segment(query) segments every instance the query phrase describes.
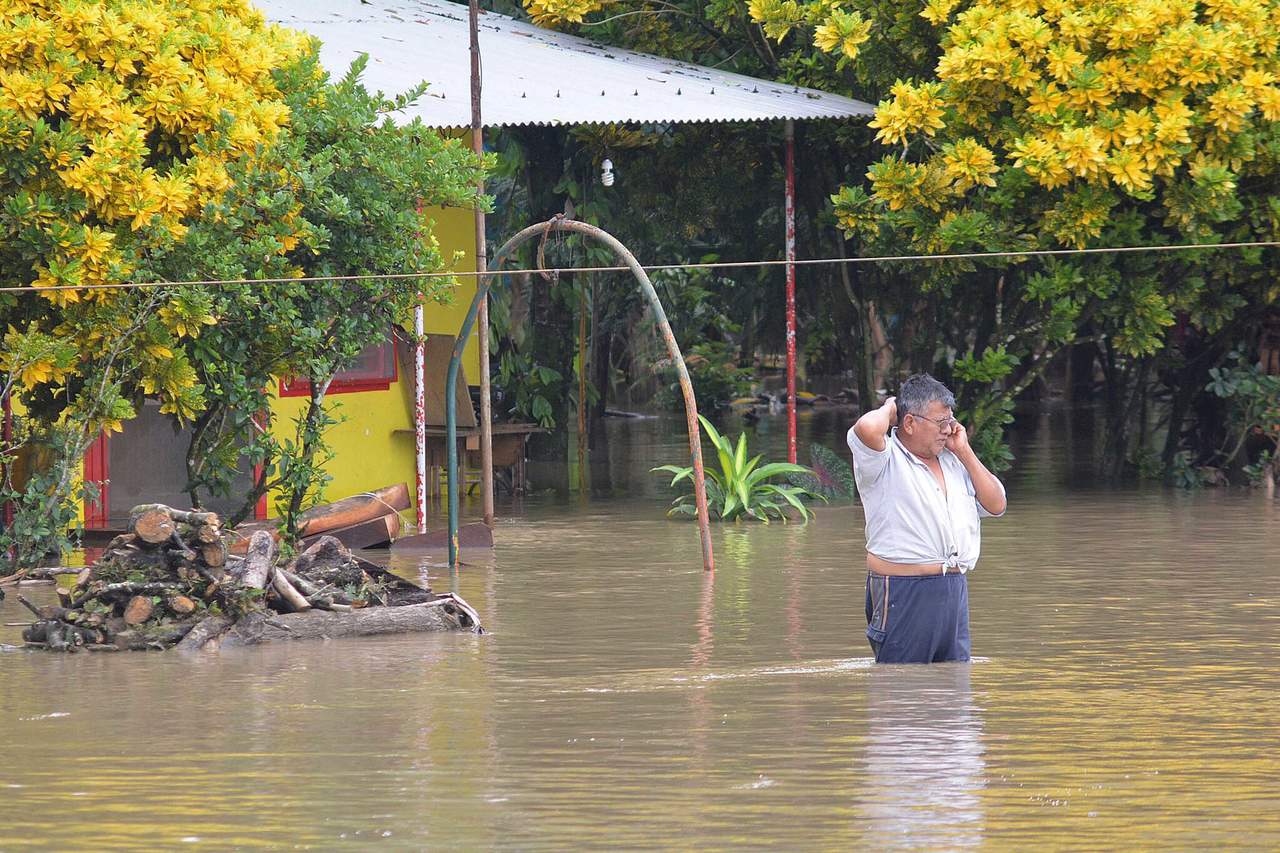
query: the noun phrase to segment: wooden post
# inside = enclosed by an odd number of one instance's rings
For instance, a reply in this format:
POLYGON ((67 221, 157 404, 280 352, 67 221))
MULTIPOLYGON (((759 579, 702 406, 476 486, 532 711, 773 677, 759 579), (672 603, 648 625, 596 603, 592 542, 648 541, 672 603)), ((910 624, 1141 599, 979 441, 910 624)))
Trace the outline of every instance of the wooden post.
POLYGON ((587 411, 586 388, 587 350, 587 313, 589 309, 587 289, 589 279, 584 285, 580 294, 579 307, 578 340, 578 418, 577 454, 578 468, 578 483, 580 495, 588 492, 587 460, 587 411))
MULTIPOLYGON (((11 395, 6 391, 3 395, 3 435, 2 433, 4 461, 2 474, 5 480, 9 478, 11 455, 13 451, 13 421, 11 395)), ((3 507, 3 522, 7 531, 13 524, 15 510, 12 501, 5 501, 3 507)))
MULTIPOLYGON (((480 406, 481 472, 484 522, 492 528, 494 521, 491 390, 490 385, 488 297, 481 301, 479 312, 480 406)), ((473 150, 478 156, 483 154, 484 147, 481 117, 481 94, 480 51, 478 37, 478 0, 469 0, 469 17, 471 76, 471 133, 473 150)), ((483 274, 487 267, 487 253, 484 210, 478 205, 474 209, 476 256, 476 271, 483 274)), ((477 182, 477 191, 483 194, 484 186, 482 179, 477 182)), ((452 385, 445 393, 453 394, 452 385)))

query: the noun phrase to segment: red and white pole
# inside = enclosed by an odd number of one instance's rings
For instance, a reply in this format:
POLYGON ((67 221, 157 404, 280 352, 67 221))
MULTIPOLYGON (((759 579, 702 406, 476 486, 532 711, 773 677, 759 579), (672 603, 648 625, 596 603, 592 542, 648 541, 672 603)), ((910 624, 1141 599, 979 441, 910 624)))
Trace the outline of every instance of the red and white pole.
POLYGON ((785 221, 786 293, 786 373, 787 389, 788 461, 794 465, 797 460, 796 383, 796 318, 795 295, 795 262, 796 257, 794 131, 794 122, 788 118, 785 125, 785 221))
POLYGON ((426 533, 426 515, 427 493, 426 466, 425 380, 424 309, 420 297, 419 302, 414 311, 415 352, 414 359, 415 391, 414 417, 416 460, 415 468, 416 472, 417 534, 426 533))

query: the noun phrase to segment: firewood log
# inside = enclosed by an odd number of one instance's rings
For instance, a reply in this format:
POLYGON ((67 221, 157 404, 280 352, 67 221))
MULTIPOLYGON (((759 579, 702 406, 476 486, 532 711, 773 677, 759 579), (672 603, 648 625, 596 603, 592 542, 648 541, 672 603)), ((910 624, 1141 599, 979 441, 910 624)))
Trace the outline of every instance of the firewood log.
POLYGON ((110 551, 132 544, 137 540, 136 534, 126 533, 114 537, 108 544, 105 550, 110 551))
POLYGON ((293 612, 304 612, 311 609, 311 605, 303 595, 293 586, 282 572, 276 571, 272 573, 272 586, 280 597, 293 612))
POLYGON ((111 584, 92 584, 74 600, 73 604, 76 609, 81 608, 88 601, 94 599, 122 598, 126 596, 145 595, 163 595, 182 591, 177 583, 161 582, 140 583, 134 582, 122 582, 111 584))
POLYGON ((192 613, 196 610, 196 605, 194 601, 185 595, 173 595, 166 602, 168 609, 179 615, 188 615, 192 613))
POLYGON ((178 510, 162 504, 146 504, 133 507, 130 513, 131 517, 154 511, 159 511, 164 513, 174 521, 188 524, 193 526, 204 525, 216 525, 220 524, 219 516, 213 512, 190 510, 178 510))
POLYGON ((136 507, 135 510, 143 510, 135 514, 131 514, 130 529, 137 537, 148 544, 157 545, 167 542, 176 531, 175 523, 165 508, 156 508, 157 504, 146 507, 136 507))
POLYGON ((149 597, 139 596, 132 597, 126 606, 123 616, 126 623, 132 626, 136 626, 145 622, 150 618, 154 611, 154 606, 149 597))
POLYGON ((176 646, 178 650, 184 652, 199 651, 209 642, 216 639, 234 624, 230 618, 218 615, 207 617, 196 624, 176 646))
POLYGON ((245 569, 239 581, 244 588, 263 589, 266 585, 275 555, 276 549, 275 541, 270 534, 265 531, 256 531, 251 538, 245 560, 245 569))
POLYGON ((195 538, 201 543, 206 544, 221 543, 221 532, 219 526, 208 524, 204 524, 195 528, 195 538))
POLYGON ((220 568, 224 566, 227 560, 227 554, 225 546, 220 542, 202 544, 198 551, 201 559, 205 565, 211 568, 220 568))

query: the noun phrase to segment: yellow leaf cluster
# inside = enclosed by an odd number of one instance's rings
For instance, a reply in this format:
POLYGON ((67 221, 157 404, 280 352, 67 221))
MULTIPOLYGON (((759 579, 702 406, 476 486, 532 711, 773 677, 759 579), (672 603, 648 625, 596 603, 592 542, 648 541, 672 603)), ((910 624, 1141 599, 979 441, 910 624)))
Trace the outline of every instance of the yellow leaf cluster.
MULTIPOLYGON (((962 140, 930 150, 926 166, 950 175, 949 193, 994 185, 1001 169, 1018 168, 1047 190, 1093 185, 1146 199, 1161 181, 1187 171, 1193 158, 1238 169, 1254 155, 1252 146, 1239 144, 1240 135, 1280 118, 1280 6, 1271 0, 1140 0, 1121 4, 1110 0, 980 0, 962 9, 952 0, 929 0, 920 15, 932 23, 946 28, 933 82, 900 82, 879 106, 872 124, 881 142, 895 146, 939 136, 962 140)), ((1073 204, 1057 213, 1077 217, 1072 227, 1057 229, 1075 242, 1098 228, 1099 205, 1073 204)), ((876 196, 889 207, 904 203, 900 186, 881 182, 876 196)))
POLYGON ((36 331, 21 331, 10 325, 3 339, 3 353, 0 357, 0 368, 12 376, 23 389, 30 390, 41 384, 61 382, 72 370, 74 363, 74 350, 53 338, 36 331))
POLYGON ((747 11, 752 22, 760 25, 767 37, 781 42, 793 29, 806 26, 813 28, 813 44, 820 52, 837 54, 844 60, 857 59, 861 45, 870 38, 872 23, 858 11, 847 9, 841 0, 821 0, 803 4, 795 0, 749 0, 747 11))
POLYGON ((953 179, 953 186, 960 193, 976 186, 996 186, 994 176, 998 171, 993 152, 970 137, 966 137, 958 142, 944 147, 943 158, 946 174, 953 179))
POLYGON ((581 23, 586 16, 602 8, 605 4, 600 0, 525 0, 523 6, 536 25, 547 27, 568 23, 581 23))
POLYGON ((828 53, 839 53, 849 59, 855 59, 858 55, 860 46, 870 37, 871 22, 865 19, 857 12, 847 12, 835 7, 824 21, 815 28, 814 44, 818 49, 828 53))
MULTIPOLYGON (((217 324, 217 320, 204 305, 191 305, 179 300, 174 300, 160 309, 159 316, 162 323, 178 337, 197 337, 204 326, 217 324)), ((152 355, 156 355, 155 351, 150 351, 152 355)))
POLYGON ((877 129, 876 138, 887 144, 897 144, 906 142, 909 136, 919 132, 930 138, 944 127, 943 117, 946 110, 942 84, 938 82, 916 84, 899 80, 895 83, 891 90, 892 99, 880 102, 870 126, 877 129))

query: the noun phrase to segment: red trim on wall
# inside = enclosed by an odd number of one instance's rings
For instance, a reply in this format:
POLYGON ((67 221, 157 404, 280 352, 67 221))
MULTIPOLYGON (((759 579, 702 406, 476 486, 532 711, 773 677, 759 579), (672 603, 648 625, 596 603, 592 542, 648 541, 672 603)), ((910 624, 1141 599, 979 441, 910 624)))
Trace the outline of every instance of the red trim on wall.
MULTIPOLYGON (((267 495, 263 494, 257 501, 254 514, 255 520, 262 521, 268 518, 267 512, 268 506, 267 495)), ((262 465, 260 464, 255 467, 255 480, 261 476, 261 471, 262 465)))
MULTIPOLYGON (((254 519, 259 521, 267 519, 267 494, 263 493, 255 504, 254 519)), ((254 415, 252 420, 258 429, 265 431, 270 429, 270 411, 261 411, 254 415)), ((253 480, 255 485, 262 476, 263 463, 256 463, 253 470, 253 480)))
MULTIPOLYGON (((398 360, 395 339, 386 340, 389 352, 381 364, 383 376, 367 376, 368 371, 358 372, 358 369, 349 371, 340 371, 331 383, 327 394, 338 394, 389 390, 391 386, 398 378, 398 360), (389 366, 391 372, 385 373, 389 366), (344 379, 354 373, 357 375, 344 379)), ((305 379, 292 378, 279 380, 279 397, 301 397, 310 395, 310 383, 305 379)))
POLYGON ((84 505, 84 523, 86 528, 97 528, 106 527, 109 513, 109 436, 105 431, 91 444, 85 454, 83 462, 84 481, 98 483, 100 490, 99 499, 96 503, 86 498, 84 505))
MULTIPOLYGON (((382 391, 389 390, 393 380, 388 379, 380 380, 360 380, 340 381, 335 379, 330 385, 327 395, 372 391, 382 391)), ((310 383, 305 380, 297 380, 289 381, 281 380, 279 396, 284 397, 306 397, 310 395, 310 383)))

